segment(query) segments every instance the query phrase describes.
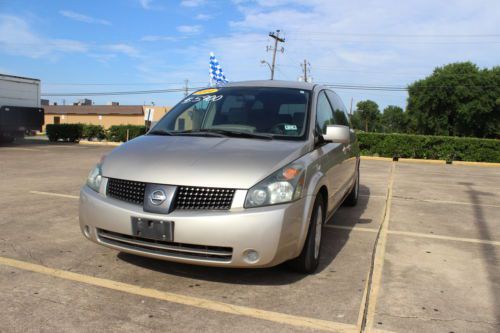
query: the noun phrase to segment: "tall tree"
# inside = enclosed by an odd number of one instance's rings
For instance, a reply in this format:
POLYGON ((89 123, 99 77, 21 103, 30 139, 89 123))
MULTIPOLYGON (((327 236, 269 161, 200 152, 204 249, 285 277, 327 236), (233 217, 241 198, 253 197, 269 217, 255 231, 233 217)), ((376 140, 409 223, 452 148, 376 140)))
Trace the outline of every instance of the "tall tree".
POLYGON ((383 132, 394 133, 401 133, 406 132, 407 126, 407 116, 403 109, 399 106, 389 105, 383 111, 381 118, 380 124, 383 132))
POLYGON ((357 109, 354 113, 358 113, 362 127, 366 132, 373 132, 375 129, 377 124, 377 120, 380 116, 380 112, 379 107, 377 103, 371 100, 367 100, 365 101, 361 101, 357 103, 357 109))
POLYGON ((443 67, 439 67, 434 70, 433 74, 426 78, 415 82, 409 86, 409 94, 407 111, 410 119, 410 125, 413 131, 422 134, 489 137, 498 137, 500 132, 500 119, 498 98, 500 98, 500 68, 496 67, 490 70, 486 69, 480 69, 474 64, 470 62, 448 64, 443 67))

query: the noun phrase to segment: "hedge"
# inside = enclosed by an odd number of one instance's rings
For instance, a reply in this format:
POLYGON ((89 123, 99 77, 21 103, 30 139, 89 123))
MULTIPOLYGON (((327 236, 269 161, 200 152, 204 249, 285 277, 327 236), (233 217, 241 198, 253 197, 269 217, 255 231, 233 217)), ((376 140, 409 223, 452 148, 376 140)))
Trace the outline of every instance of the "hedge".
POLYGON ((130 125, 115 125, 106 130, 100 125, 91 125, 78 123, 76 124, 48 124, 46 127, 46 132, 49 140, 54 142, 59 140, 76 142, 84 138, 90 140, 96 138, 99 140, 106 139, 109 141, 122 142, 127 141, 127 130, 128 132, 128 140, 130 140, 146 133, 146 126, 130 125))
POLYGON ((86 139, 91 140, 95 138, 99 140, 102 140, 106 138, 105 130, 104 130, 103 126, 99 125, 95 125, 85 124, 83 126, 83 132, 82 137, 86 139))
POLYGON ((123 142, 127 141, 127 129, 128 131, 128 141, 138 136, 142 135, 146 133, 146 127, 137 125, 115 125, 110 127, 107 131, 106 137, 108 141, 123 142))
POLYGON ((48 137, 50 141, 54 142, 60 140, 74 142, 78 142, 82 138, 83 132, 83 128, 84 128, 83 124, 47 124, 46 127, 46 132, 48 137))
POLYGON ((426 159, 433 159, 453 161, 500 162, 500 140, 458 137, 415 135, 399 134, 367 133, 361 132, 357 134, 362 155, 388 157, 426 159))

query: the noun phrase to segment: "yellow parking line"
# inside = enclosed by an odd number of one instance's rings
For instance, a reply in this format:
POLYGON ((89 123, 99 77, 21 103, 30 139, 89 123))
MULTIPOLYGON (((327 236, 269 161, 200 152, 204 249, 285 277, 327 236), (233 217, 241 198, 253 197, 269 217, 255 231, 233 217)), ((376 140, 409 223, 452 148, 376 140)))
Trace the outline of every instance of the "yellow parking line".
POLYGON ((185 305, 207 310, 248 317, 304 328, 334 332, 350 332, 348 333, 360 332, 358 326, 330 321, 286 314, 230 304, 206 299, 172 293, 115 281, 62 270, 31 263, 8 258, 0 257, 0 265, 37 273, 94 286, 100 287, 135 295, 152 298, 173 303, 185 305))
MULTIPOLYGON (((500 246, 500 241, 485 240, 481 239, 465 238, 449 236, 441 235, 402 231, 392 230, 387 231, 388 234, 408 236, 412 237, 421 238, 425 238, 445 240, 465 242, 481 244, 488 244, 496 246, 500 246)), ((338 225, 326 224, 324 227, 334 229, 349 230, 363 232, 377 233, 379 231, 376 229, 360 227, 355 227, 338 225)))
POLYGON ((44 151, 41 149, 26 148, 8 147, 6 148, 2 148, 2 150, 6 150, 21 151, 32 151, 37 152, 44 151))
POLYGON ((389 224, 392 199, 392 193, 395 169, 395 162, 393 162, 391 167, 388 186, 386 203, 380 228, 377 238, 373 255, 373 260, 370 275, 369 283, 367 285, 367 293, 365 305, 361 307, 363 315, 361 322, 361 328, 362 332, 373 332, 377 301, 382 279, 382 275, 385 256, 387 237, 389 224))
POLYGON ((74 199, 78 199, 79 197, 77 196, 64 194, 49 192, 33 191, 29 191, 29 193, 34 194, 52 196, 61 197, 74 199))
POLYGON ((484 244, 488 244, 498 246, 500 246, 500 242, 498 241, 484 240, 480 239, 464 238, 447 236, 431 234, 427 234, 411 232, 391 230, 388 231, 389 234, 408 236, 413 237, 425 238, 457 241, 475 243, 484 244))
POLYGON ((447 204, 463 205, 474 206, 491 207, 500 208, 500 205, 486 204, 477 204, 468 202, 452 201, 439 200, 429 199, 423 199, 408 197, 396 196, 395 195, 393 199, 398 200, 403 200, 416 201, 432 203, 447 204))

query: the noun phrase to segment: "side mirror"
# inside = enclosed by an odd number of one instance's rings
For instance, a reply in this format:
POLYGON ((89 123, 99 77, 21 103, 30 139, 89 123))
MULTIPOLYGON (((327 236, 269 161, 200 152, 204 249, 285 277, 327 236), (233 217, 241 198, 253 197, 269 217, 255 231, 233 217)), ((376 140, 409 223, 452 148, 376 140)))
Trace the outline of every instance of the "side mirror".
POLYGON ((327 125, 326 132, 323 136, 324 141, 329 142, 347 144, 349 144, 350 140, 350 130, 348 126, 340 125, 327 125))

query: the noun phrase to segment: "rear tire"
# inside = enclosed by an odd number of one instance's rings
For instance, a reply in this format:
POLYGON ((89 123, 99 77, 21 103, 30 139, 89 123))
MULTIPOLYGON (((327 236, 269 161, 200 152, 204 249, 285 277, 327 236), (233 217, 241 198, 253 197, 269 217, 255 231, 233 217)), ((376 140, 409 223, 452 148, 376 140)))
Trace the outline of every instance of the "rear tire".
POLYGON ((358 199, 359 195, 359 181, 360 177, 359 166, 356 171, 355 180, 355 182, 351 191, 347 197, 346 198, 343 204, 346 206, 356 206, 357 204, 358 199))
POLYGON ((308 234, 301 253, 298 257, 290 261, 289 262, 289 266, 300 273, 311 274, 315 272, 319 263, 321 245, 322 229, 325 217, 325 210, 322 196, 318 195, 315 201, 312 215, 309 223, 308 234))

